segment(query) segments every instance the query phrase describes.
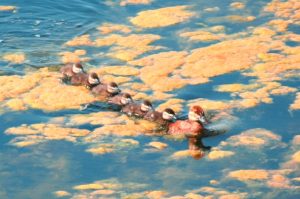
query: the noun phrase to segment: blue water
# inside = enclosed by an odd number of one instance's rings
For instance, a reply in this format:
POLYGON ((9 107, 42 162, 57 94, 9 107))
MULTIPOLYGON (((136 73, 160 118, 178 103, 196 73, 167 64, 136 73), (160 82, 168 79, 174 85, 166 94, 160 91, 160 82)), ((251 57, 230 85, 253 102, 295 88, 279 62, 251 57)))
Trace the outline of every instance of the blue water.
MULTIPOLYGON (((76 144, 64 141, 51 141, 25 148, 17 148, 8 144, 13 137, 4 134, 5 129, 23 124, 30 124, 46 122, 52 118, 69 114, 83 114, 96 111, 94 109, 85 111, 73 110, 67 110, 49 113, 38 110, 30 110, 22 112, 8 112, 0 115, 0 199, 29 199, 56 198, 53 193, 58 190, 64 190, 75 193, 72 187, 80 184, 91 183, 98 180, 116 178, 121 183, 133 182, 148 185, 145 189, 135 191, 154 190, 164 189, 174 195, 184 195, 190 190, 196 189, 206 186, 210 186, 209 181, 215 179, 222 181, 220 187, 232 192, 237 191, 250 193, 246 198, 299 198, 300 194, 299 188, 290 190, 270 188, 263 186, 253 186, 234 180, 222 180, 228 170, 249 169, 279 169, 281 164, 290 153, 289 145, 294 136, 299 134, 300 111, 289 113, 288 108, 295 98, 295 94, 289 94, 284 96, 274 97, 273 104, 263 104, 247 110, 237 110, 232 114, 240 120, 227 134, 205 139, 204 144, 211 146, 217 146, 231 136, 252 128, 264 128, 282 136, 282 140, 288 146, 277 149, 265 149, 259 152, 245 149, 237 150, 235 156, 214 161, 210 161, 206 159, 196 160, 190 158, 174 161, 169 158, 171 154, 177 151, 187 149, 187 141, 175 141, 160 137, 139 136, 134 138, 141 143, 138 147, 126 149, 120 152, 96 156, 86 152, 87 146, 83 144, 76 144), (154 140, 167 143, 170 147, 157 153, 145 152, 145 145, 154 140)), ((162 35, 162 39, 153 44, 165 46, 169 50, 189 50, 214 44, 216 42, 187 44, 176 37, 177 30, 199 28, 201 23, 208 25, 225 25, 227 34, 245 31, 249 26, 260 26, 274 16, 268 14, 261 16, 253 22, 240 24, 224 21, 217 23, 212 22, 211 18, 234 14, 243 14, 244 11, 233 11, 229 9, 230 0, 215 0, 207 1, 199 0, 175 1, 156 0, 151 5, 131 5, 124 7, 118 6, 119 1, 91 0, 87 1, 81 0, 50 0, 36 1, 2 0, 0 5, 13 5, 18 7, 17 12, 0 12, 0 55, 10 52, 24 52, 27 58, 25 64, 12 64, 0 60, 0 75, 24 74, 24 68, 38 68, 46 66, 57 66, 61 64, 59 53, 63 51, 77 49, 63 46, 65 42, 77 36, 89 33, 93 39, 98 32, 97 27, 105 22, 130 25, 128 18, 136 15, 139 11, 177 5, 193 5, 191 9, 200 15, 190 21, 166 28, 158 28, 142 30, 138 33, 149 33, 162 35), (220 7, 220 12, 204 13, 202 9, 216 6, 220 7), (116 3, 111 6, 109 2, 116 3)), ((219 93, 213 90, 216 85, 227 83, 248 83, 250 79, 236 72, 216 77, 211 79, 209 83, 203 85, 189 86, 172 92, 179 98, 189 100, 201 97, 217 100, 225 100, 232 99, 228 93, 219 93)), ((83 47, 92 59, 85 65, 90 66, 98 66, 106 64, 124 64, 124 62, 97 55, 101 53, 107 53, 109 48, 83 47)), ((271 0, 247 1, 246 10, 248 15, 258 16, 260 9, 271 0)), ((282 83, 288 85, 299 88, 299 79, 282 83)), ((293 25, 289 29, 296 33, 300 32, 299 26, 293 25)), ((92 130, 96 127, 88 124, 80 127, 92 130)), ((289 176, 297 177, 299 170, 289 176)), ((288 44, 294 46, 299 44, 293 42, 288 44)))

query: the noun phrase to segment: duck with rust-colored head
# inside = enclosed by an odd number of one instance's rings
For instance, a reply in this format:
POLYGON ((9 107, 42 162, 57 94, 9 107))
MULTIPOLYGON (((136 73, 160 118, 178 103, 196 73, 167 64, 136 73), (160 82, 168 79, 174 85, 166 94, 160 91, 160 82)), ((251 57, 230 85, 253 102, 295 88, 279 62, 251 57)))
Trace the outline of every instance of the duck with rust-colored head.
POLYGON ((145 100, 141 103, 130 103, 124 106, 121 111, 126 114, 130 116, 134 116, 142 118, 150 111, 154 110, 153 109, 152 103, 148 100, 145 100))
POLYGON ((176 122, 172 123, 168 126, 168 134, 173 135, 185 135, 189 137, 196 137, 201 136, 201 134, 203 130, 204 129, 203 124, 207 123, 207 121, 205 117, 205 114, 203 110, 200 106, 192 106, 189 111, 188 118, 189 119, 183 120, 177 120, 176 122))
POLYGON ((101 84, 100 78, 99 78, 97 74, 93 72, 93 73, 88 74, 84 73, 82 73, 75 75, 70 78, 70 84, 73 85, 78 86, 82 85, 91 90, 92 88, 97 86, 97 85, 101 84))
POLYGON ((170 108, 166 108, 163 112, 155 111, 151 111, 147 112, 147 113, 144 117, 144 119, 154 122, 158 124, 163 127, 168 127, 168 125, 176 120, 176 116, 175 112, 171 109, 170 108))
POLYGON ((115 82, 112 82, 108 84, 100 84, 92 88, 91 90, 93 94, 102 98, 102 97, 107 98, 112 97, 119 94, 121 91, 118 86, 115 82))

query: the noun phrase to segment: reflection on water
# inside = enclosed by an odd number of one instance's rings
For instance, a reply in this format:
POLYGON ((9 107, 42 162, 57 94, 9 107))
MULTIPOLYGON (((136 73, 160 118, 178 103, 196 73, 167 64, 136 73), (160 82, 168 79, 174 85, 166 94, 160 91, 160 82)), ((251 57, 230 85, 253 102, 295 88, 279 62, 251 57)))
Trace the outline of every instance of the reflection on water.
POLYGON ((84 1, 80 0, 62 1, 25 2, 3 0, 0 5, 0 93, 0 131, 0 198, 184 198, 188 199, 205 197, 214 198, 299 198, 300 175, 299 104, 299 58, 300 6, 297 0, 234 1, 230 0, 195 1, 127 0, 84 1), (96 71, 104 82, 116 81, 125 92, 129 92, 135 100, 150 99, 159 110, 169 107, 177 111, 179 117, 184 118, 190 105, 199 104, 205 109, 212 122, 208 128, 229 131, 220 135, 202 139, 204 146, 212 146, 211 150, 204 150, 199 140, 176 139, 151 133, 155 125, 142 120, 133 120, 100 102, 85 89, 62 84, 57 71, 62 64, 81 60, 87 71, 96 71), (90 104, 86 109, 81 109, 84 104, 90 104))

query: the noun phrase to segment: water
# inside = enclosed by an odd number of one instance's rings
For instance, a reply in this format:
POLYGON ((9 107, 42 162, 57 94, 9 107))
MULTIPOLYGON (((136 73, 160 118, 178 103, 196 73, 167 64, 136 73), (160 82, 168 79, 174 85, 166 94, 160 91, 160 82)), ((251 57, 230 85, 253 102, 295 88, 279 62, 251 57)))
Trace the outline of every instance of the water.
MULTIPOLYGON (((98 112, 96 108, 83 111, 69 109, 51 112, 35 109, 23 111, 4 111, 0 116, 0 198, 29 199, 56 198, 54 192, 64 190, 70 193, 66 198, 76 197, 80 194, 90 194, 93 190, 78 191, 72 188, 78 185, 91 183, 101 180, 112 180, 122 185, 114 194, 102 196, 102 198, 122 198, 128 194, 154 190, 163 190, 169 193, 168 197, 185 194, 208 186, 217 188, 211 193, 203 191, 196 192, 204 195, 211 195, 215 198, 231 193, 238 194, 243 198, 300 198, 300 182, 294 179, 299 177, 299 161, 294 162, 292 166, 284 166, 299 149, 299 145, 293 145, 292 140, 299 132, 300 110, 289 111, 289 106, 293 103, 296 96, 294 92, 280 96, 274 96, 272 104, 260 104, 250 109, 234 109, 229 113, 237 119, 226 134, 205 139, 204 144, 233 152, 234 156, 211 160, 207 151, 205 157, 199 160, 188 157, 174 161, 170 156, 177 151, 186 150, 188 145, 186 140, 176 141, 158 136, 127 136, 123 138, 136 139, 140 145, 121 148, 115 152, 102 155, 94 155, 85 151, 93 145, 82 142, 71 142, 60 140, 49 140, 36 145, 19 148, 9 144, 16 136, 3 134, 6 129, 24 124, 46 123, 57 117, 98 112), (257 128, 265 129, 281 136, 281 140, 265 139, 265 143, 257 149, 255 146, 222 146, 223 141, 230 142, 232 136, 238 135, 247 130, 257 128), (263 169, 269 172, 267 178, 242 181, 228 177, 230 171, 263 169), (272 179, 273 171, 292 167, 292 172, 283 175, 288 181, 272 179), (167 148, 161 151, 153 151, 147 144, 152 141, 160 141, 168 144, 167 148), (269 181, 280 183, 279 187, 267 185, 269 181), (217 191, 228 191, 224 195, 217 191), (130 188, 125 186, 129 183, 133 183, 130 188), (216 184, 210 180, 217 180, 216 184)), ((188 42, 177 35, 184 30, 191 31, 205 26, 222 25, 226 27, 226 34, 233 34, 247 31, 253 27, 265 26, 266 22, 276 18, 271 14, 260 11, 271 0, 255 1, 242 1, 247 6, 241 10, 230 9, 231 0, 195 1, 171 1, 155 0, 150 4, 119 6, 119 1, 89 0, 52 1, 48 0, 27 2, 14 0, 3 0, 0 5, 12 5, 17 7, 16 12, 8 11, 0 11, 0 58, 3 54, 24 52, 27 58, 24 63, 18 65, 0 59, 0 75, 24 75, 29 70, 35 70, 47 66, 54 68, 62 64, 59 53, 63 51, 72 51, 78 49, 85 49, 90 60, 84 64, 89 68, 105 65, 128 65, 124 61, 105 56, 111 51, 111 47, 93 47, 89 46, 69 47, 63 44, 77 36, 88 34, 94 39, 99 37, 97 27, 104 23, 115 23, 134 27, 128 19, 137 15, 140 11, 180 5, 189 5, 198 16, 173 26, 144 29, 134 28, 132 33, 143 34, 157 34, 163 38, 151 44, 165 47, 156 51, 147 52, 137 57, 138 58, 160 52, 186 50, 189 54, 193 49, 213 45, 220 41, 202 42, 188 42), (241 23, 224 20, 225 15, 256 15, 256 21, 241 23), (218 6, 219 12, 205 12, 204 8, 212 8, 218 6)), ((190 85, 170 91, 177 98, 188 100, 204 98, 215 100, 228 100, 235 99, 228 93, 221 93, 214 90, 219 84, 246 83, 256 78, 241 76, 241 70, 211 78, 207 84, 190 85)), ((280 82, 284 85, 294 87, 299 91, 299 77, 280 82)), ((102 125, 85 124, 76 127, 91 130, 102 125)), ((121 138, 109 136, 100 142, 118 142, 121 138)), ((300 29, 298 24, 289 25, 289 30, 297 34, 300 29)), ((188 109, 187 101, 183 103, 184 109, 181 114, 185 115, 188 109)), ((297 46, 299 42, 289 42, 287 46, 297 46)), ((89 195, 90 198, 101 198, 102 195, 89 195)))

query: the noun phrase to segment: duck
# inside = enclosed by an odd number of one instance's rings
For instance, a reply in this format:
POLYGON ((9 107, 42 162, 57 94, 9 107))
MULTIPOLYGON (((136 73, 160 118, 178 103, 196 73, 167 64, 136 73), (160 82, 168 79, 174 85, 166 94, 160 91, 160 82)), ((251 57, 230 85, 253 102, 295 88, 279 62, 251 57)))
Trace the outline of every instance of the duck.
POLYGON ((188 119, 184 120, 177 120, 176 122, 172 123, 168 126, 168 134, 173 135, 181 135, 183 134, 189 137, 195 137, 200 136, 204 128, 203 124, 207 123, 203 109, 199 106, 197 105, 191 107, 188 114, 188 119))
POLYGON ((150 111, 153 111, 153 107, 151 102, 149 100, 145 100, 141 103, 130 103, 124 106, 121 111, 129 116, 133 116, 137 117, 142 118, 150 111))
POLYGON ((60 72, 62 73, 63 77, 63 79, 68 79, 75 75, 82 74, 80 73, 85 73, 84 69, 83 71, 83 65, 82 67, 81 63, 69 63, 64 66, 60 68, 60 72))
POLYGON ((91 91, 94 95, 101 97, 109 98, 119 94, 121 91, 118 86, 115 82, 111 82, 108 84, 100 84, 92 88, 91 91))
POLYGON ((170 108, 167 108, 162 111, 164 112, 154 111, 148 111, 144 117, 144 119, 151 121, 158 124, 162 127, 166 127, 171 123, 175 121, 177 119, 176 116, 175 112, 170 108))
POLYGON ((70 76, 70 81, 69 81, 71 85, 73 85, 77 86, 82 85, 86 87, 86 88, 90 90, 94 87, 100 84, 101 84, 101 82, 97 74, 93 72, 94 73, 85 74, 87 73, 80 73, 71 77, 70 76))
POLYGON ((133 100, 130 94, 128 93, 120 93, 116 95, 110 98, 109 97, 108 103, 120 106, 122 107, 127 105, 128 104, 133 103, 133 100))

